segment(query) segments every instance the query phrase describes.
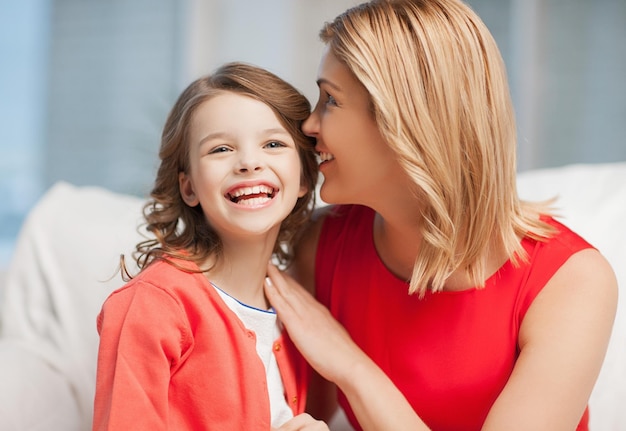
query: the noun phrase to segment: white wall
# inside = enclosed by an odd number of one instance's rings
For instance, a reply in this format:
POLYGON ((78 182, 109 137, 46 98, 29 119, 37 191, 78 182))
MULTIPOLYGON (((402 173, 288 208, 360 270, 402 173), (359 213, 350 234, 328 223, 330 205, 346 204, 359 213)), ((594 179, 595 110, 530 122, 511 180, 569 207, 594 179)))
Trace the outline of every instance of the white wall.
POLYGON ((189 24, 184 27, 186 67, 181 85, 186 85, 193 79, 214 69, 226 61, 246 61, 266 68, 278 74, 301 90, 314 103, 317 98, 316 75, 321 52, 323 47, 318 37, 318 33, 325 21, 332 20, 337 14, 361 2, 356 0, 210 0, 191 0, 187 11, 189 24))

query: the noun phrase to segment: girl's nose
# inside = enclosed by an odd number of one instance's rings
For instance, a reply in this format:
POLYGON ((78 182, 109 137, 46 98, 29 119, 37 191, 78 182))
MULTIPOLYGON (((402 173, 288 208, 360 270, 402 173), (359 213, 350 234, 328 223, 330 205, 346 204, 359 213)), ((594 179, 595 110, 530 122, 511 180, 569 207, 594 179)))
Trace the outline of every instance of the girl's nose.
POLYGON ((252 172, 262 170, 264 164, 259 156, 257 155, 246 152, 240 155, 236 168, 237 172, 243 173, 252 172))

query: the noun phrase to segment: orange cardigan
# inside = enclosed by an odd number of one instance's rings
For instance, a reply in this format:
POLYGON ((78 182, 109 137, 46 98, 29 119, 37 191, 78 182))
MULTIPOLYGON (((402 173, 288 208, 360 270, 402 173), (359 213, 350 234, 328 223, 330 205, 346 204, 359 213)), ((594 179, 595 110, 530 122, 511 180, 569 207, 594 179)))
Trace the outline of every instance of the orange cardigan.
MULTIPOLYGON (((270 430, 270 407, 264 366, 256 351, 255 334, 244 326, 202 274, 184 272, 165 262, 160 261, 152 264, 122 288, 113 292, 105 302, 96 322, 100 339, 94 410, 93 430, 151 429, 157 430, 270 430)), ((295 415, 304 412, 308 367, 284 332, 273 346, 285 388, 285 396, 295 415)))

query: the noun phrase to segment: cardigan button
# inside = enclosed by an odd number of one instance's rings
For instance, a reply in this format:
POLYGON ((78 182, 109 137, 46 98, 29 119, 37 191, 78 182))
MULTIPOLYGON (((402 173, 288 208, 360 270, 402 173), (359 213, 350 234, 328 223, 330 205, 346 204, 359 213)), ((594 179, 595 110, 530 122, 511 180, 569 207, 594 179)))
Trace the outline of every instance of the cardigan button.
POLYGON ((292 404, 294 404, 294 406, 297 402, 297 396, 294 396, 292 399, 292 404))
POLYGON ((274 344, 274 350, 278 352, 279 351, 280 351, 282 346, 281 345, 281 344, 277 342, 277 343, 274 344))

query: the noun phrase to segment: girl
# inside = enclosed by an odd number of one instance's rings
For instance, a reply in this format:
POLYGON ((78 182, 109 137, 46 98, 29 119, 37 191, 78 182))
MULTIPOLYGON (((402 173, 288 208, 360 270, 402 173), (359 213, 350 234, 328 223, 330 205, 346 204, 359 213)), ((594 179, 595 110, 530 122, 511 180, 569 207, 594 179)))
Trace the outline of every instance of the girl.
POLYGON ((519 200, 516 190, 516 130, 503 62, 489 31, 469 7, 457 0, 374 0, 346 11, 322 29, 321 37, 326 46, 318 72, 319 102, 302 129, 316 139, 324 182, 320 190, 323 201, 339 205, 324 210, 299 246, 294 275, 312 291, 345 329, 305 292, 270 268, 273 284, 266 291, 295 343, 319 373, 340 388, 340 401, 354 427, 370 430, 587 430, 586 405, 603 361, 616 310, 616 278, 604 257, 588 243, 552 217, 546 206, 519 200))
MULTIPOLYGON (((212 75, 198 79, 180 94, 165 124, 160 151, 161 161, 153 190, 144 211, 148 229, 155 237, 137 244, 139 274, 107 298, 97 321, 100 340, 93 430, 151 429, 190 430, 267 430, 281 425, 304 410, 306 381, 306 366, 294 353, 263 293, 267 262, 273 257, 285 265, 291 260, 291 245, 312 210, 317 173, 312 141, 299 130, 311 110, 308 101, 295 88, 265 70, 236 62, 222 66, 212 75)), ((304 415, 290 422, 319 429, 321 424, 304 415)))

